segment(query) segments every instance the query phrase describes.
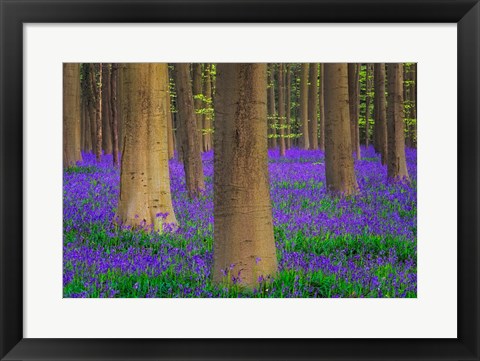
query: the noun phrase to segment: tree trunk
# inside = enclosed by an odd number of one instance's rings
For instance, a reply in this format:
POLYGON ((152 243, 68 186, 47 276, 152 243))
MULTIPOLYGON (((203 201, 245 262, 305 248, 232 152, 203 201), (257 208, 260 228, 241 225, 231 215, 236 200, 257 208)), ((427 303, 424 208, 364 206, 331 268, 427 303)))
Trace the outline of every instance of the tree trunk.
POLYGON ((352 151, 355 155, 355 159, 359 160, 361 156, 359 138, 359 103, 360 99, 359 94, 359 64, 353 63, 349 63, 348 66, 349 92, 350 119, 351 133, 352 151))
POLYGON ((216 283, 229 282, 230 277, 239 277, 238 282, 250 288, 255 287, 261 278, 275 275, 277 271, 277 262, 273 228, 268 169, 267 138, 267 124, 265 120, 267 115, 266 96, 267 81, 266 64, 236 64, 231 63, 217 65, 216 127, 214 137, 214 256, 213 279, 216 283))
POLYGON ((164 223, 175 229, 177 223, 171 200, 167 145, 167 113, 166 95, 168 84, 166 77, 166 64, 156 63, 128 63, 125 67, 124 76, 125 84, 129 84, 125 88, 125 139, 122 152, 120 182, 120 193, 117 217, 122 224, 134 227, 153 227, 154 231, 162 232, 164 223))
POLYGON ((310 149, 314 150, 318 149, 318 88, 317 84, 318 80, 318 63, 311 63, 309 67, 309 80, 308 103, 309 132, 309 143, 310 149))
POLYGON ((118 116, 118 128, 119 146, 119 150, 123 150, 123 142, 125 133, 124 116, 123 118, 125 104, 124 95, 124 78, 125 64, 118 64, 118 80, 117 84, 118 84, 117 92, 118 104, 117 108, 118 116))
POLYGON ((308 111, 308 86, 309 64, 307 63, 302 63, 301 68, 300 91, 300 99, 299 103, 301 130, 301 134, 299 140, 299 146, 303 149, 309 149, 310 146, 309 141, 308 111))
POLYGON ((417 91, 416 93, 417 85, 417 63, 413 64, 411 68, 413 73, 412 75, 411 90, 410 94, 411 98, 412 109, 411 110, 412 118, 414 121, 412 127, 411 139, 412 147, 416 148, 417 144, 417 106, 416 97, 417 91))
POLYGON ((374 112, 375 118, 374 128, 375 134, 375 149, 381 156, 381 161, 384 166, 387 162, 387 137, 386 114, 385 80, 385 63, 374 63, 374 78, 375 108, 374 112))
POLYGON ((81 149, 81 122, 80 99, 80 64, 76 63, 64 63, 63 66, 63 154, 63 167, 65 168, 76 165, 77 162, 82 160, 81 149))
POLYGON ((281 157, 285 156, 286 147, 285 142, 284 132, 285 116, 285 98, 284 94, 285 90, 284 83, 285 85, 285 79, 284 64, 280 62, 278 70, 278 101, 279 125, 279 146, 280 148, 279 153, 281 157))
POLYGON ((111 92, 110 96, 111 116, 111 131, 113 162, 114 167, 118 167, 118 156, 119 152, 118 135, 118 114, 117 110, 118 104, 117 88, 118 78, 118 64, 112 64, 111 75, 110 80, 111 84, 110 86, 111 92))
POLYGON ((408 172, 406 164, 405 149, 404 122, 403 84, 403 65, 400 63, 388 63, 388 89, 387 112, 388 156, 387 172, 389 180, 409 180, 408 172))
POLYGON ((290 64, 286 64, 286 99, 286 120, 285 124, 286 142, 286 149, 290 149, 291 147, 291 139, 290 135, 291 133, 291 77, 290 64))
POLYGON ((371 82, 370 78, 371 70, 371 64, 366 64, 366 100, 365 121, 365 145, 368 150, 369 144, 369 132, 370 112, 370 102, 371 82))
POLYGON ((203 107, 202 96, 202 63, 192 63, 193 72, 193 76, 192 83, 194 103, 194 109, 198 134, 199 138, 200 150, 201 152, 203 148, 202 143, 203 145, 202 116, 201 111, 203 107))
POLYGON ((89 117, 91 137, 92 150, 94 154, 97 154, 97 138, 96 131, 97 133, 96 112, 95 106, 96 102, 95 97, 95 92, 96 82, 94 72, 94 66, 90 63, 88 70, 88 92, 87 105, 89 117))
POLYGON ((268 115, 269 133, 268 131, 269 137, 269 148, 275 149, 277 146, 277 136, 276 127, 277 119, 275 107, 274 74, 274 64, 269 64, 268 81, 268 115))
POLYGON ((346 63, 327 63, 324 65, 325 75, 325 111, 326 115, 325 124, 325 151, 326 177, 327 189, 333 193, 346 196, 356 194, 358 189, 353 163, 350 131, 351 131, 348 99, 349 101, 348 72, 348 67, 346 63))
POLYGON ((205 132, 204 141, 204 151, 208 151, 212 149, 212 136, 213 132, 212 125, 212 113, 213 109, 212 98, 211 73, 211 64, 207 64, 205 74, 206 79, 204 83, 205 101, 204 107, 206 110, 203 117, 204 127, 205 132))
POLYGON ((95 113, 96 135, 96 146, 95 148, 96 152, 96 161, 99 162, 101 161, 102 149, 102 91, 101 87, 102 81, 102 63, 95 65, 91 63, 91 71, 90 75, 92 78, 92 84, 95 102, 95 113), (98 75, 98 79, 96 76, 96 71, 98 75))
POLYGON ((165 101, 167 105, 167 132, 168 154, 168 159, 173 159, 175 156, 175 143, 173 135, 173 124, 172 113, 170 95, 170 89, 166 92, 165 96, 166 100, 165 101))
POLYGON ((321 151, 325 151, 325 107, 324 98, 325 94, 324 89, 325 86, 324 81, 324 63, 320 64, 320 73, 319 96, 319 105, 320 119, 319 126, 320 128, 319 147, 321 151))
POLYGON ((104 63, 102 66, 102 131, 102 147, 104 151, 104 154, 112 154, 112 143, 111 116, 111 102, 110 98, 111 96, 110 92, 111 92, 110 88, 111 84, 109 64, 104 63))
POLYGON ((177 107, 179 123, 182 130, 182 143, 180 147, 183 154, 183 159, 187 189, 190 199, 199 196, 205 189, 203 167, 201 157, 201 152, 200 139, 198 131, 196 113, 195 115, 190 75, 189 64, 185 63, 177 63, 175 67, 174 75, 177 93, 177 107))

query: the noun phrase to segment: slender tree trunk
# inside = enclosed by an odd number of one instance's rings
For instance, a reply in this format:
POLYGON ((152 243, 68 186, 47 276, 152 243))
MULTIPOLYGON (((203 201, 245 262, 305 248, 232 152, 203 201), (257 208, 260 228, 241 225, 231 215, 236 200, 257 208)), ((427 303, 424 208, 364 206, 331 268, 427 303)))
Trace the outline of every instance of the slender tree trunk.
POLYGON ((359 99, 360 101, 359 92, 359 64, 353 63, 349 63, 348 66, 349 92, 350 117, 351 131, 352 152, 355 154, 355 159, 359 160, 361 157, 359 137, 359 99))
POLYGON ((193 75, 192 84, 193 89, 194 107, 195 114, 196 120, 196 124, 199 138, 200 150, 201 152, 203 148, 202 144, 203 144, 202 118, 201 110, 203 107, 201 96, 202 96, 202 63, 192 63, 193 72, 192 70, 193 75))
POLYGON ((285 156, 286 147, 285 142, 284 132, 285 116, 285 98, 284 94, 285 90, 284 83, 285 85, 285 79, 284 64, 280 62, 278 70, 278 96, 279 130, 279 142, 280 150, 279 152, 280 156, 285 156))
POLYGON ((95 65, 91 63, 91 73, 93 90, 94 94, 95 104, 95 112, 96 134, 96 148, 95 146, 96 154, 96 158, 97 162, 101 162, 102 148, 102 91, 101 87, 102 81, 102 63, 95 65), (96 77, 95 70, 97 71, 98 77, 96 77))
POLYGON ((213 132, 212 125, 212 115, 211 111, 213 110, 212 97, 211 74, 211 69, 212 65, 208 64, 206 67, 206 71, 205 73, 206 79, 204 83, 204 87, 205 97, 206 102, 204 105, 206 111, 203 117, 204 127, 205 131, 204 142, 204 150, 208 151, 212 149, 212 136, 213 132))
POLYGON ((369 144, 369 132, 370 112, 370 102, 371 82, 370 78, 371 70, 371 64, 366 64, 366 100, 365 121, 365 145, 368 150, 369 144))
POLYGON ((325 111, 326 115, 325 124, 325 151, 326 177, 327 189, 334 193, 346 196, 356 194, 358 190, 358 187, 354 171, 353 159, 351 153, 351 131, 348 99, 349 101, 348 78, 349 80, 347 63, 327 63, 324 65, 325 75, 325 111))
POLYGON ((290 137, 291 131, 291 75, 290 64, 286 64, 286 99, 286 128, 285 126, 286 134, 286 149, 290 149, 291 147, 291 135, 290 137))
POLYGON ((165 95, 166 99, 165 101, 167 105, 167 133, 168 155, 168 159, 173 159, 175 156, 175 143, 173 135, 173 126, 172 111, 170 101, 170 88, 166 93, 165 95))
POLYGON ((87 105, 89 117, 91 137, 92 150, 94 154, 97 154, 97 138, 96 131, 97 125, 96 121, 95 98, 95 91, 96 83, 94 73, 92 74, 94 67, 90 63, 88 71, 88 96, 87 105))
POLYGON ((277 262, 273 228, 268 169, 267 138, 267 124, 265 120, 267 114, 266 97, 267 79, 266 64, 230 64, 217 65, 216 129, 214 136, 214 254, 213 280, 217 283, 225 282, 231 277, 238 277, 240 283, 250 288, 255 287, 260 279, 275 275, 277 271, 277 262))
POLYGON ((381 156, 382 165, 386 165, 387 161, 387 137, 386 114, 385 80, 385 63, 374 63, 374 81, 375 103, 375 142, 376 150, 381 156))
POLYGON ((408 170, 406 165, 405 148, 404 123, 403 83, 403 63, 388 63, 388 96, 387 105, 388 149, 388 160, 387 168, 388 178, 392 180, 409 180, 408 170))
POLYGON ((110 73, 110 69, 109 64, 103 62, 102 69, 102 121, 102 147, 105 154, 112 154, 112 143, 111 116, 111 103, 110 96, 111 98, 110 89, 111 84, 110 73))
POLYGON ((319 107, 320 119, 319 126, 320 128, 319 147, 321 151, 325 151, 325 117, 324 88, 325 87, 324 82, 324 63, 320 64, 320 73, 319 96, 319 107))
POLYGON ((113 63, 111 71, 111 79, 110 77, 111 85, 110 84, 111 92, 110 96, 111 104, 111 121, 112 143, 113 163, 114 167, 118 167, 118 156, 119 152, 118 135, 118 114, 117 110, 118 104, 117 88, 118 78, 118 64, 113 63))
POLYGON ((117 108, 118 116, 118 128, 119 146, 119 150, 123 150, 123 142, 125 134, 125 128, 124 115, 123 117, 125 104, 124 89, 124 78, 125 64, 118 64, 118 80, 117 84, 118 84, 117 92, 118 104, 117 108))
POLYGON ((166 77, 166 64, 156 63, 127 63, 125 69, 125 98, 126 103, 125 112, 125 139, 122 152, 120 182, 120 193, 117 218, 120 223, 134 227, 149 227, 153 225, 154 230, 160 232, 164 231, 164 223, 175 229, 177 222, 171 200, 167 145, 167 113, 166 95, 168 84, 166 77))
POLYGON ((318 149, 318 88, 317 84, 318 80, 318 63, 311 63, 309 69, 309 81, 308 104, 309 130, 309 141, 310 149, 314 150, 318 149))
POLYGON ((301 68, 300 93, 300 111, 301 135, 299 139, 299 144, 302 149, 309 149, 310 146, 309 141, 308 111, 308 86, 309 64, 307 63, 302 63, 301 68))
POLYGON ((275 106, 275 94, 274 87, 275 89, 274 74, 274 64, 269 64, 268 83, 268 103, 269 135, 269 148, 275 149, 277 146, 277 130, 276 132, 277 116, 275 106))
POLYGON ((181 148, 183 154, 183 158, 185 173, 187 189, 190 199, 199 196, 205 189, 203 167, 201 157, 201 151, 200 138, 198 133, 197 120, 194 108, 189 66, 187 63, 176 63, 175 68, 174 75, 177 92, 177 107, 179 120, 183 133, 181 148))
POLYGON ((76 63, 64 63, 63 66, 63 154, 63 167, 65 168, 76 165, 77 162, 82 160, 81 149, 81 129, 80 94, 80 64, 76 63))

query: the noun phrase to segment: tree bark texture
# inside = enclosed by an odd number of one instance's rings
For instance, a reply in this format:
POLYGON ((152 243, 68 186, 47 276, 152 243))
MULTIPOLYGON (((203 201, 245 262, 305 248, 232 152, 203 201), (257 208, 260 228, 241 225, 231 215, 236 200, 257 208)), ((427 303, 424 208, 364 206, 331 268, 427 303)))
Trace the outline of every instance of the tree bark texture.
POLYGON ((323 62, 320 66, 320 70, 319 93, 319 114, 320 112, 319 121, 320 134, 319 137, 319 148, 321 151, 325 151, 325 117, 324 88, 324 65, 323 62))
POLYGON ((111 132, 112 146, 113 160, 113 164, 116 168, 119 165, 118 160, 119 151, 118 134, 118 97, 117 93, 118 77, 118 64, 111 64, 110 88, 111 92, 110 93, 111 122, 111 132))
POLYGON ((180 146, 183 157, 187 190, 190 198, 198 197, 205 189, 204 176, 201 154, 200 136, 198 132, 197 119, 194 109, 194 105, 190 77, 189 63, 176 63, 174 69, 174 76, 177 93, 177 108, 179 123, 179 127, 182 128, 182 142, 180 146))
POLYGON ((199 143, 201 146, 201 151, 203 148, 203 138, 202 116, 201 111, 203 107, 203 102, 201 98, 202 94, 202 63, 192 63, 193 73, 193 80, 192 84, 193 92, 194 103, 194 107, 196 122, 197 129, 199 138, 199 143))
POLYGON ((309 143, 310 149, 314 150, 318 149, 318 84, 318 63, 311 63, 309 67, 309 82, 308 101, 309 133, 309 143))
POLYGON ((166 64, 154 63, 127 63, 124 70, 125 122, 125 136, 121 161, 120 188, 120 193, 117 217, 120 223, 134 227, 153 227, 154 231, 163 232, 165 223, 171 228, 176 228, 177 222, 171 200, 167 142, 167 112, 166 95, 168 84, 166 77, 166 64))
POLYGON ((309 149, 310 145, 309 140, 308 110, 308 85, 309 67, 309 63, 302 63, 301 66, 300 93, 299 110, 300 114, 301 134, 299 140, 299 144, 300 148, 305 149, 309 149))
POLYGON ((203 126, 205 134, 203 138, 204 142, 203 145, 204 151, 208 151, 212 149, 212 138, 213 132, 212 125, 212 121, 213 113, 212 115, 213 105, 212 93, 211 70, 212 64, 207 64, 206 67, 205 73, 204 90, 206 103, 204 104, 204 108, 208 110, 203 114, 203 126))
POLYGON ((290 138, 291 130, 291 75, 290 64, 286 64, 286 120, 285 124, 286 144, 286 149, 290 149, 291 147, 291 136, 290 138))
POLYGON ((273 228, 268 169, 267 138, 267 125, 265 121, 267 114, 267 73, 266 64, 234 64, 230 63, 217 65, 216 126, 214 137, 214 259, 213 280, 217 283, 230 282, 233 276, 242 284, 251 288, 258 284, 260 279, 275 275, 277 271, 277 262, 273 228))
POLYGON ((387 111, 388 156, 387 167, 387 172, 389 180, 409 180, 408 169, 407 171, 405 152, 404 116, 403 87, 403 63, 388 63, 388 88, 387 111))
POLYGON ((374 102, 374 111, 375 121, 374 125, 375 139, 375 149, 381 156, 382 165, 386 165, 387 161, 387 134, 386 107, 385 84, 385 63, 374 63, 374 91, 375 95, 374 102))
POLYGON ((80 89, 80 63, 64 63, 63 66, 63 154, 63 166, 64 168, 76 165, 77 162, 82 160, 81 149, 81 121, 80 98, 81 94, 80 89))
POLYGON ((112 143, 111 116, 111 99, 110 101, 111 94, 111 90, 110 67, 108 63, 103 63, 102 68, 102 133, 102 147, 105 154, 112 154, 112 143))
POLYGON ((353 63, 349 63, 348 66, 349 92, 350 118, 351 130, 352 152, 357 160, 361 159, 359 136, 359 104, 360 100, 359 93, 359 64, 353 63))
POLYGON ((349 196, 357 193, 358 187, 354 171, 354 166, 352 157, 350 116, 349 112, 348 67, 346 63, 327 63, 324 65, 325 75, 325 111, 326 115, 325 128, 325 149, 326 181, 328 190, 336 194, 341 195, 349 196))

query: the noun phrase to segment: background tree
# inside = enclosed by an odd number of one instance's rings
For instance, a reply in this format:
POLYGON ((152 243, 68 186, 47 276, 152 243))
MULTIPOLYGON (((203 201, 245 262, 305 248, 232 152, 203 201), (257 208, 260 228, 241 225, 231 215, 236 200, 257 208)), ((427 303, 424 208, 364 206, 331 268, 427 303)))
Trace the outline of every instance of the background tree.
POLYGON ((320 70, 319 75, 320 73, 319 86, 319 126, 320 130, 319 141, 319 147, 321 151, 325 151, 325 114, 324 91, 324 65, 323 62, 320 66, 320 70))
POLYGON ((95 113, 95 122, 96 130, 95 134, 96 138, 95 140, 96 146, 95 145, 96 158, 97 162, 101 162, 102 148, 102 88, 101 86, 102 82, 102 63, 98 64, 90 64, 90 70, 91 84, 93 92, 94 105, 95 113))
POLYGON ((177 104, 179 127, 182 128, 182 143, 180 144, 180 150, 183 154, 183 159, 187 189, 190 199, 199 196, 205 189, 203 167, 201 157, 201 148, 196 115, 194 111, 194 107, 190 74, 189 64, 185 63, 177 63, 174 67, 174 76, 177 93, 177 104))
POLYGON ((403 81, 403 65, 400 63, 388 63, 388 95, 387 106, 388 150, 387 173, 390 180, 409 180, 408 170, 406 165, 405 148, 404 123, 403 81))
MULTIPOLYGON (((167 113, 166 111, 167 117, 167 138, 168 154, 168 158, 173 160, 174 156, 175 143, 174 139, 173 120, 171 106, 171 94, 170 83, 167 91, 166 94, 167 113)), ((166 67, 166 75, 165 75, 168 81, 170 80, 168 71, 168 67, 166 67)))
POLYGON ((166 77, 166 64, 152 63, 127 63, 125 67, 124 74, 125 88, 125 134, 124 151, 121 162, 120 183, 120 191, 117 215, 118 221, 123 224, 135 227, 153 225, 154 231, 163 232, 163 223, 177 224, 171 198, 167 146, 167 112, 166 95, 168 84, 166 77))
POLYGON ((202 89, 202 63, 193 63, 192 68, 193 78, 192 85, 194 104, 194 109, 196 120, 196 124, 199 138, 200 152, 203 148, 203 131, 202 116, 201 111, 203 107, 202 102, 202 96, 203 98, 202 89))
POLYGON ((285 156, 285 152, 286 148, 284 133, 285 127, 285 94, 284 96, 285 90, 285 77, 284 64, 280 63, 278 66, 278 110, 279 118, 278 124, 279 132, 278 130, 279 136, 279 142, 280 150, 279 152, 280 156, 285 156))
POLYGON ((106 63, 102 63, 102 79, 101 83, 102 93, 102 147, 105 154, 112 154, 112 144, 111 115, 111 83, 110 64, 106 63))
POLYGON ((273 230, 272 214, 269 185, 267 143, 267 125, 265 121, 267 114, 266 98, 267 78, 266 64, 217 64, 216 126, 214 137, 214 257, 213 280, 217 283, 224 281, 226 275, 239 276, 242 284, 251 287, 257 284, 260 277, 273 276, 277 271, 277 262, 273 230))
POLYGON ((349 96, 349 103, 351 134, 352 151, 355 155, 355 159, 359 160, 361 157, 359 137, 359 104, 360 100, 359 95, 359 64, 353 63, 348 63, 348 76, 349 84, 348 82, 349 96))
POLYGON ((299 103, 301 130, 301 135, 299 139, 299 144, 302 149, 309 149, 310 146, 309 141, 308 111, 308 85, 309 67, 309 63, 302 63, 301 67, 300 88, 300 99, 299 103))
POLYGON ((374 125, 375 143, 374 143, 376 152, 381 154, 381 161, 384 166, 387 162, 387 133, 386 110, 385 83, 385 63, 374 63, 374 91, 375 95, 374 102, 374 112, 375 120, 374 125))
POLYGON ((204 133, 204 140, 203 147, 204 151, 208 151, 212 149, 212 136, 213 132, 212 125, 213 112, 212 89, 212 78, 211 74, 212 66, 211 64, 206 64, 205 69, 204 94, 205 94, 204 105, 203 123, 204 133))
POLYGON ((332 192, 343 195, 351 195, 357 193, 358 187, 355 175, 353 162, 350 130, 351 130, 348 100, 349 100, 348 79, 349 79, 347 63, 327 63, 324 65, 325 77, 325 111, 326 115, 325 124, 325 147, 326 181, 327 189, 332 192))
POLYGON ((286 145, 286 149, 290 149, 291 147, 291 139, 292 139, 290 135, 291 133, 291 84, 291 73, 290 64, 286 64, 286 114, 285 129, 286 145))
POLYGON ((111 83, 110 87, 111 91, 110 96, 111 120, 111 136, 112 142, 113 164, 116 168, 118 165, 119 146, 118 141, 118 113, 117 109, 118 103, 117 93, 118 77, 118 64, 115 63, 111 65, 111 74, 110 79, 111 83))
POLYGON ((370 102, 371 96, 370 98, 371 90, 371 80, 372 68, 372 64, 366 64, 366 69, 365 67, 366 75, 365 79, 366 85, 365 83, 366 88, 365 97, 365 145, 367 149, 369 147, 370 129, 369 130, 370 122, 370 102))
POLYGON ((76 63, 64 63, 63 66, 63 148, 63 166, 64 168, 75 165, 77 161, 82 161, 81 148, 81 134, 80 89, 80 64, 76 63))
POLYGON ((308 101, 309 135, 309 148, 314 150, 318 149, 318 84, 318 63, 311 63, 309 67, 309 78, 308 101))
POLYGON ((269 126, 268 130, 269 144, 269 148, 273 148, 273 149, 277 147, 277 130, 276 132, 277 117, 275 103, 275 83, 274 78, 275 68, 274 64, 269 64, 268 69, 268 82, 267 86, 268 94, 268 98, 267 102, 268 106, 268 118, 267 116, 269 126))

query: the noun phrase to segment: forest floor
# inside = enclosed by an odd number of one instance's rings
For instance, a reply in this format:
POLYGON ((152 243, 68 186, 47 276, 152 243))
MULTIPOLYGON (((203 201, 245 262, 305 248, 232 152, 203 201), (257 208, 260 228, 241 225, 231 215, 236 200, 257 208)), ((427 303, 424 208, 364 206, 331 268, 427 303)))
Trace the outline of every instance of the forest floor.
POLYGON ((330 297, 417 297, 417 220, 416 151, 407 148, 407 164, 412 183, 387 183, 385 169, 372 149, 362 148, 362 159, 354 163, 360 194, 354 197, 336 198, 326 193, 324 155, 321 151, 288 150, 286 157, 280 158, 277 151, 270 151, 269 164, 274 227, 279 267, 279 273, 274 280, 264 281, 253 291, 247 291, 233 281, 221 286, 213 285, 210 278, 213 260, 213 153, 209 152, 203 155, 206 190, 204 196, 190 201, 187 195, 182 164, 175 160, 170 161, 171 185, 174 208, 180 227, 176 232, 161 234, 121 229, 112 221, 115 215, 119 190, 119 171, 112 166, 111 156, 104 156, 102 162, 97 164, 92 154, 83 154, 84 161, 64 172, 63 204, 64 208, 63 297, 330 297))

